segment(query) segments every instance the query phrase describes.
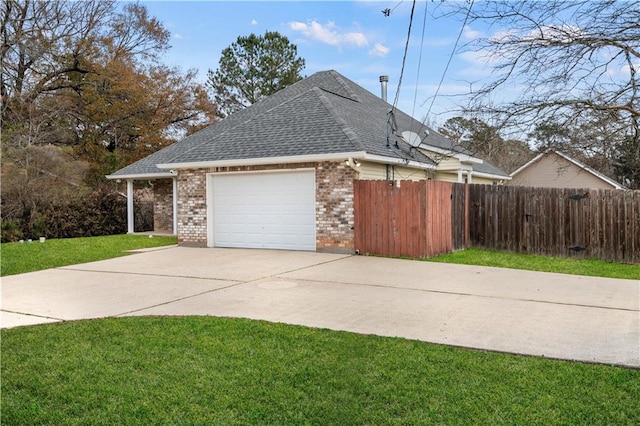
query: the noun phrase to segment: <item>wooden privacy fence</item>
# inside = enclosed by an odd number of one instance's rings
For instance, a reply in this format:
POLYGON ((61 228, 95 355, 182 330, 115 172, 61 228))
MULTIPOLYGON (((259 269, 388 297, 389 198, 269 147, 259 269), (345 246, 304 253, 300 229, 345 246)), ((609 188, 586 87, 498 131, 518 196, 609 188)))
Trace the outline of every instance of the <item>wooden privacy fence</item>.
POLYGON ((640 263, 640 191, 514 187, 483 185, 469 185, 436 181, 393 181, 354 181, 355 235, 355 248, 364 254, 417 257, 429 257, 472 246, 482 248, 534 254, 584 258, 591 258, 628 263, 640 263))
POLYGON ((355 247, 361 254, 374 254, 391 256, 430 257, 465 247, 464 222, 464 210, 459 208, 454 210, 452 206, 452 195, 455 191, 455 199, 464 202, 464 185, 454 191, 454 184, 445 182, 429 181, 379 181, 357 180, 354 184, 355 234, 355 247), (462 231, 458 228, 462 223, 462 231), (457 226, 453 226, 454 219, 457 226))
POLYGON ((524 253, 567 257, 592 258, 627 263, 640 263, 640 191, 517 187, 480 185, 469 185, 470 246, 524 253))

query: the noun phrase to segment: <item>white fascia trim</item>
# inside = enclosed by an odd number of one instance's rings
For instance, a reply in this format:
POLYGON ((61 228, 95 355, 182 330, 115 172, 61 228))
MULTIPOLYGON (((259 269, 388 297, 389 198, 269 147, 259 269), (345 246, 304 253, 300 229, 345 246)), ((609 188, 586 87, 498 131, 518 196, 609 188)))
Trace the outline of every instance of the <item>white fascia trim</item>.
POLYGON ((153 173, 139 174, 117 175, 108 175, 104 176, 108 179, 115 180, 119 179, 122 180, 150 180, 162 178, 171 178, 175 177, 176 173, 165 172, 160 173, 153 173))
POLYGON ((175 163, 165 163, 155 165, 159 168, 164 169, 193 169, 215 167, 255 166, 260 165, 285 164, 314 162, 327 161, 344 161, 350 157, 356 159, 365 159, 365 151, 359 151, 357 152, 351 152, 324 154, 318 154, 294 156, 271 157, 224 160, 175 163))
POLYGON ((462 162, 466 162, 479 164, 483 164, 484 162, 482 159, 465 154, 459 153, 449 150, 444 149, 429 145, 422 145, 421 148, 427 151, 431 151, 436 153, 445 155, 459 159, 462 162))
POLYGON ((468 164, 462 164, 461 162, 460 166, 445 167, 441 168, 437 167, 435 171, 442 172, 449 172, 447 171, 457 172, 458 170, 467 171, 473 171, 473 166, 468 164))
POLYGON ((511 178, 512 177, 519 173, 523 170, 530 166, 532 164, 538 161, 545 153, 541 153, 525 164, 520 167, 510 174, 511 178))
POLYGON ((430 170, 436 168, 436 166, 429 164, 419 162, 415 161, 407 161, 402 159, 377 155, 365 154, 364 158, 361 158, 364 160, 377 163, 390 164, 396 164, 411 167, 422 169, 426 169, 430 170))
POLYGON ((483 172, 479 172, 472 169, 458 168, 449 168, 445 169, 436 169, 437 173, 453 174, 457 173, 460 169, 464 173, 471 172, 472 176, 475 176, 489 179, 508 180, 513 179, 509 176, 505 175, 497 175, 483 172))
POLYGON ((503 180, 505 181, 510 180, 513 178, 511 176, 499 175, 492 174, 474 171, 472 171, 472 175, 475 176, 491 179, 503 180))

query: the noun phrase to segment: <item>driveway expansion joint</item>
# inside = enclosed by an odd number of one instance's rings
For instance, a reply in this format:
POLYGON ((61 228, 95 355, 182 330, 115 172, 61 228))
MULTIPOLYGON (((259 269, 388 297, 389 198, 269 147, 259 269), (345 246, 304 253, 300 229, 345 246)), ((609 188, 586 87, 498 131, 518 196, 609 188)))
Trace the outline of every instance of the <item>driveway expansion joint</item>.
POLYGON ((60 318, 43 315, 39 315, 25 312, 21 312, 10 310, 4 309, 0 309, 0 312, 4 312, 14 314, 32 317, 58 321, 63 321, 61 322, 67 321, 67 320, 60 318))
POLYGON ((127 271, 113 271, 95 270, 78 268, 66 267, 60 267, 55 269, 70 271, 86 272, 91 273, 109 274, 128 275, 144 276, 157 277, 172 278, 193 279, 197 280, 218 281, 226 281, 230 282, 243 283, 244 281, 225 278, 207 277, 203 277, 183 275, 158 274, 152 273, 131 272, 127 271))
MULTIPOLYGON (((509 297, 488 295, 460 292, 440 290, 430 289, 423 289, 411 287, 387 285, 381 284, 372 284, 349 282, 331 281, 334 285, 357 286, 388 289, 391 290, 403 290, 419 292, 463 296, 502 300, 508 300, 566 306, 600 309, 619 311, 640 312, 640 306, 636 309, 621 307, 603 306, 577 303, 561 302, 556 302, 545 300, 527 298, 509 297)), ((282 276, 277 276, 277 278, 292 281, 316 283, 326 283, 321 280, 300 279, 282 276)))

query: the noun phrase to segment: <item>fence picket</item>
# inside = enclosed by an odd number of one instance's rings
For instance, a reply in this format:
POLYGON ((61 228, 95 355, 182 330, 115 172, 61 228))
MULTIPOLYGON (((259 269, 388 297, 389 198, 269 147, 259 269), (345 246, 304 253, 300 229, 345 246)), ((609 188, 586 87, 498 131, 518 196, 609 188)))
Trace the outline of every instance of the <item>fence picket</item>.
POLYGON ((431 256, 468 247, 475 247, 526 253, 581 258, 587 257, 619 262, 640 263, 640 191, 512 187, 456 184, 432 181, 401 181, 399 186, 383 181, 354 181, 355 239, 356 248, 362 253, 399 256, 422 257, 431 256))

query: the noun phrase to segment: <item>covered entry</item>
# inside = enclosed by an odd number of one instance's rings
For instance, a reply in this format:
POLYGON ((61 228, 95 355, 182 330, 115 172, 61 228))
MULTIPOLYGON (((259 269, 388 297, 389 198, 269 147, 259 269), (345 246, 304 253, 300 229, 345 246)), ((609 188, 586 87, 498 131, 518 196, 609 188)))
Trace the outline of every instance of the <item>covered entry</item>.
POLYGON ((207 181, 207 202, 208 246, 223 247, 283 249, 316 251, 315 172, 312 168, 280 171, 209 174, 207 181))

